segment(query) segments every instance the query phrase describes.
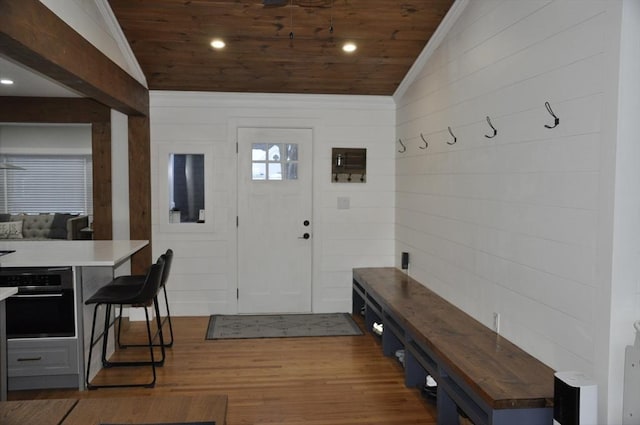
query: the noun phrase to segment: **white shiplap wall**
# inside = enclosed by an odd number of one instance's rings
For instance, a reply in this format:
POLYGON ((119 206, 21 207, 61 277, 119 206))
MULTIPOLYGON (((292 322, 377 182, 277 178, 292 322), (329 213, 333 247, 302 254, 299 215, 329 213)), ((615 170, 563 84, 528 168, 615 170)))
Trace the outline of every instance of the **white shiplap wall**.
MULTIPOLYGON (((621 362, 619 347, 610 348, 613 219, 621 1, 555 1, 471 0, 407 90, 397 97, 397 135, 407 146, 406 153, 396 153, 396 263, 402 250, 411 253, 410 274, 491 328, 494 312, 500 315, 500 333, 557 370, 578 370, 595 377, 600 387, 600 423, 621 423, 618 406, 608 406, 609 401, 621 396, 621 375, 609 376, 611 363, 621 362), (561 123, 555 130, 543 127, 554 122, 544 105, 548 100, 561 123), (492 133, 484 117, 489 116, 499 133, 493 140, 484 137, 492 133), (457 137, 457 144, 449 145, 448 125, 457 137), (429 141, 429 149, 421 150, 420 133, 429 141)), ((622 292, 635 300, 638 313, 637 286, 622 292)))
POLYGON ((0 154, 7 154, 61 155, 70 154, 79 154, 84 155, 91 154, 91 126, 87 124, 40 124, 18 123, 0 123, 0 154))
POLYGON ((176 252, 169 285, 172 311, 179 315, 202 315, 236 312, 236 173, 235 128, 239 126, 284 126, 313 128, 313 298, 313 312, 351 311, 351 269, 358 266, 393 265, 394 241, 394 192, 395 188, 393 142, 395 131, 395 105, 391 97, 326 96, 212 93, 151 92, 152 230, 154 257, 170 247, 176 252), (181 144, 208 146, 213 153, 212 181, 206 183, 213 185, 213 230, 209 232, 164 232, 158 222, 167 217, 167 208, 158 204, 159 178, 165 178, 166 172, 159 167, 159 147, 169 145, 179 153, 181 144), (330 156, 332 147, 361 147, 367 149, 367 184, 337 184, 331 182, 330 156), (337 197, 349 197, 351 209, 337 210, 337 197))

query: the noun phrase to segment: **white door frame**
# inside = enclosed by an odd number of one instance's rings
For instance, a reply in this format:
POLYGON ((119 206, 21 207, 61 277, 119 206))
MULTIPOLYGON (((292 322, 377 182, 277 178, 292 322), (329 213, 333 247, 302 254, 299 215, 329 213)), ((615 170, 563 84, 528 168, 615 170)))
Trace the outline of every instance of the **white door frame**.
POLYGON ((316 280, 318 264, 317 257, 318 249, 321 238, 319 238, 321 226, 317 222, 316 206, 318 205, 318 192, 317 188, 318 182, 318 170, 316 166, 317 151, 317 130, 319 126, 320 120, 316 118, 283 118, 261 117, 233 117, 228 120, 227 127, 227 139, 229 152, 235 155, 235 161, 233 161, 233 169, 229 171, 233 177, 229 176, 229 185, 235 188, 233 195, 232 204, 229 213, 229 222, 234 224, 235 237, 229 239, 229 252, 230 256, 229 267, 229 282, 227 294, 227 314, 237 314, 239 310, 238 305, 238 292, 239 288, 238 273, 238 229, 235 224, 238 213, 238 157, 236 153, 237 145, 237 129, 241 127, 270 128, 298 128, 311 129, 312 133, 312 217, 314 217, 313 236, 311 240, 312 262, 311 285, 311 311, 315 311, 314 299, 316 292, 316 280))

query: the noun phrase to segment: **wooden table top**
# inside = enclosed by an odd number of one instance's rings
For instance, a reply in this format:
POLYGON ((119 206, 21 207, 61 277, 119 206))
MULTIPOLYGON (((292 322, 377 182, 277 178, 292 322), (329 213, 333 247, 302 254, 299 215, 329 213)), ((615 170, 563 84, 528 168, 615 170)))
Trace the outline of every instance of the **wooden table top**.
POLYGON ((554 387, 553 370, 532 356, 398 269, 390 267, 380 268, 358 268, 353 271, 354 279, 379 300, 384 300, 385 308, 401 321, 401 325, 412 332, 417 340, 434 352, 454 372, 458 375, 494 409, 536 407, 549 407, 553 405, 554 387))
POLYGON ((79 400, 75 407, 61 425, 98 425, 102 423, 127 424, 170 423, 191 422, 207 422, 214 421, 216 425, 226 425, 227 396, 197 395, 195 396, 161 396, 118 398, 96 398, 79 400))
POLYGON ((38 400, 6 401, 0 403, 0 424, 5 425, 60 425, 65 417, 73 408, 78 401, 74 399, 59 399, 57 400, 38 400))

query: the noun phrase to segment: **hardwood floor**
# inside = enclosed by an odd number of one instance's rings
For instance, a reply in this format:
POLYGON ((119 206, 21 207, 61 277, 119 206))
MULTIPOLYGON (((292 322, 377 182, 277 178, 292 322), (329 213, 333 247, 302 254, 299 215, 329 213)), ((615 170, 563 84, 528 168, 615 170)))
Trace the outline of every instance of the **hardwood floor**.
MULTIPOLYGON (((311 424, 322 425, 383 424, 387 425, 420 424, 428 425, 436 423, 435 405, 423 399, 418 390, 405 388, 401 366, 394 359, 383 357, 380 345, 373 336, 300 338, 204 341, 209 317, 175 317, 174 322, 175 346, 167 350, 166 364, 159 369, 156 388, 104 389, 83 392, 66 390, 13 391, 9 393, 9 400, 31 399, 112 397, 179 394, 226 394, 229 398, 227 425, 292 425, 311 424)), ((102 370, 94 382, 138 375, 144 380, 150 371, 125 368, 102 370)), ((139 323, 134 323, 126 334, 130 337, 137 337, 139 323)), ((119 359, 133 355, 137 349, 128 349, 116 354, 119 359)))

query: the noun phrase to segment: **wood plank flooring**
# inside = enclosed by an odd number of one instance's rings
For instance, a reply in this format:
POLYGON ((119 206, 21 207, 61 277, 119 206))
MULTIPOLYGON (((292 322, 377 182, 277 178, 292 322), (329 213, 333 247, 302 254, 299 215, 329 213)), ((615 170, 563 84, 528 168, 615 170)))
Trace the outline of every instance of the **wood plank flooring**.
MULTIPOLYGON (((383 357, 379 343, 372 335, 335 337, 231 340, 204 340, 209 317, 175 317, 174 322, 175 345, 167 351, 166 365, 158 369, 156 388, 102 389, 91 391, 55 390, 9 391, 9 400, 32 399, 111 397, 182 394, 226 394, 229 398, 227 425, 332 425, 379 424, 392 425, 415 424, 431 425, 436 423, 435 405, 423 399, 418 390, 405 388, 401 366, 394 359, 383 357)), ((101 371, 95 382, 139 375, 144 380, 150 372, 146 369, 117 368, 101 371)), ((126 335, 132 338, 139 336, 139 323, 133 323, 126 335)), ((131 358, 137 349, 128 349, 117 353, 116 358, 131 358)))

